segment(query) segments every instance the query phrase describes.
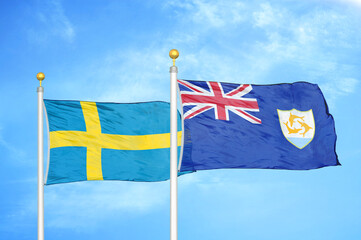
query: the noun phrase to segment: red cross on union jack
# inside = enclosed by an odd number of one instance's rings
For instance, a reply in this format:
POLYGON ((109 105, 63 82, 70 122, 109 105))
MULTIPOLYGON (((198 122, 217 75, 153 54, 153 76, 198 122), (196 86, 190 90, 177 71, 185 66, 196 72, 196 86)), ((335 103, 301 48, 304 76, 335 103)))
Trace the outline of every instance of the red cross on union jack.
POLYGON ((186 111, 183 115, 184 119, 190 119, 208 110, 214 109, 216 119, 229 121, 229 111, 230 111, 252 123, 256 124, 260 124, 262 123, 260 119, 246 112, 249 111, 258 112, 259 110, 257 99, 253 98, 244 98, 243 96, 250 92, 252 90, 252 86, 248 84, 242 84, 231 91, 227 93, 225 93, 221 84, 217 82, 206 82, 208 86, 209 90, 203 88, 185 80, 178 80, 178 83, 190 90, 181 90, 180 93, 183 106, 188 105, 193 107, 186 111))

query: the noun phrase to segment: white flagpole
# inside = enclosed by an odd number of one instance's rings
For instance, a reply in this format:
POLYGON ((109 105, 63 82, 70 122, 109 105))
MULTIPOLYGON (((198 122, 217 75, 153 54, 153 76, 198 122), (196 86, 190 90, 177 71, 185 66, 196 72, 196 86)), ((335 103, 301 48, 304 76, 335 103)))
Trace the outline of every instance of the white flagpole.
POLYGON ((170 117, 171 122, 170 126, 171 130, 170 145, 171 146, 170 151, 170 240, 177 240, 178 234, 178 228, 177 230, 178 222, 178 216, 177 212, 178 208, 177 199, 177 179, 178 175, 177 156, 177 86, 177 77, 178 69, 175 65, 175 59, 179 56, 179 52, 175 49, 173 49, 169 52, 169 56, 173 59, 173 66, 170 67, 170 80, 171 84, 170 91, 170 102, 171 106, 170 117))
POLYGON ((43 148, 44 148, 43 143, 43 96, 44 90, 41 84, 45 77, 44 73, 39 72, 36 77, 40 81, 40 85, 37 89, 38 97, 38 240, 44 240, 44 181, 43 164, 44 162, 43 157, 44 159, 43 148))

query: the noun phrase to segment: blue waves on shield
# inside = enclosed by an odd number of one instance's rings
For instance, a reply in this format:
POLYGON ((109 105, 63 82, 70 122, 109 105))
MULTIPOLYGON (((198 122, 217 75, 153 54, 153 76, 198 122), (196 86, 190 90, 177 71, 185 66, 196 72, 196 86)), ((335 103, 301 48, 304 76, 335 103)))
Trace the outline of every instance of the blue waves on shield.
MULTIPOLYGON (((170 104, 165 102, 151 102, 126 104, 112 103, 102 103, 74 101, 44 100, 48 121, 50 144, 50 158, 48 162, 47 185, 61 183, 91 180, 115 180, 138 181, 161 181, 169 179, 169 167, 170 150, 169 146, 170 118, 170 104)), ((178 135, 181 136, 181 124, 178 125, 178 135)), ((177 119, 180 123, 180 114, 177 119)))
POLYGON ((223 83, 202 81, 178 80, 181 97, 183 112, 184 135, 183 154, 181 165, 181 171, 227 168, 250 168, 304 170, 313 169, 329 166, 340 165, 335 151, 336 137, 334 122, 332 115, 328 111, 328 107, 321 91, 317 85, 304 82, 289 84, 259 85, 223 83))

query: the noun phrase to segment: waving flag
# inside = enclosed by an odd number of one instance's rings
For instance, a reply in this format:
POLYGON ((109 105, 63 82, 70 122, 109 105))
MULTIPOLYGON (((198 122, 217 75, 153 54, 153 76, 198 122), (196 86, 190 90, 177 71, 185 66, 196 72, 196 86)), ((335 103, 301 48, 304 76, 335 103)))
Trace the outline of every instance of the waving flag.
POLYGON ((328 112, 327 106, 322 94, 317 85, 303 82, 290 84, 262 85, 236 84, 201 81, 178 80, 183 112, 184 135, 181 171, 226 168, 251 168, 304 170, 328 166, 339 165, 335 149, 336 137, 333 118, 328 112))
MULTIPOLYGON (((117 180, 140 181, 159 181, 169 179, 170 118, 170 104, 165 102, 155 102, 135 103, 127 104, 74 101, 44 100, 48 120, 50 144, 50 156, 46 184, 52 184, 79 181, 94 180, 117 180)), ((182 137, 179 126, 178 138, 182 137)))

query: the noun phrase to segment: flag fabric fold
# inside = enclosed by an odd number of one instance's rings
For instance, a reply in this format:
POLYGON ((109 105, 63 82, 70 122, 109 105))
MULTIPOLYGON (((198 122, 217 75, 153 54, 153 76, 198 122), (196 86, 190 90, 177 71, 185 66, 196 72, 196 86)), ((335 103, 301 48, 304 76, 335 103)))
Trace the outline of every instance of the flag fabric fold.
POLYGON ((183 116, 184 135, 181 167, 180 171, 190 171, 225 168, 250 168, 304 170, 319 168, 329 166, 340 165, 335 150, 336 136, 333 117, 329 114, 327 105, 322 93, 317 85, 304 82, 289 84, 259 85, 225 83, 204 81, 177 80, 181 97, 183 116))
MULTIPOLYGON (((48 163, 48 169, 46 181, 47 185, 59 183, 92 180, 116 180, 139 181, 160 181, 169 179, 170 133, 170 107, 168 102, 150 102, 125 104, 76 101, 44 100, 48 120, 50 157, 48 163)), ((178 138, 181 139, 181 124, 178 128, 178 138)))

